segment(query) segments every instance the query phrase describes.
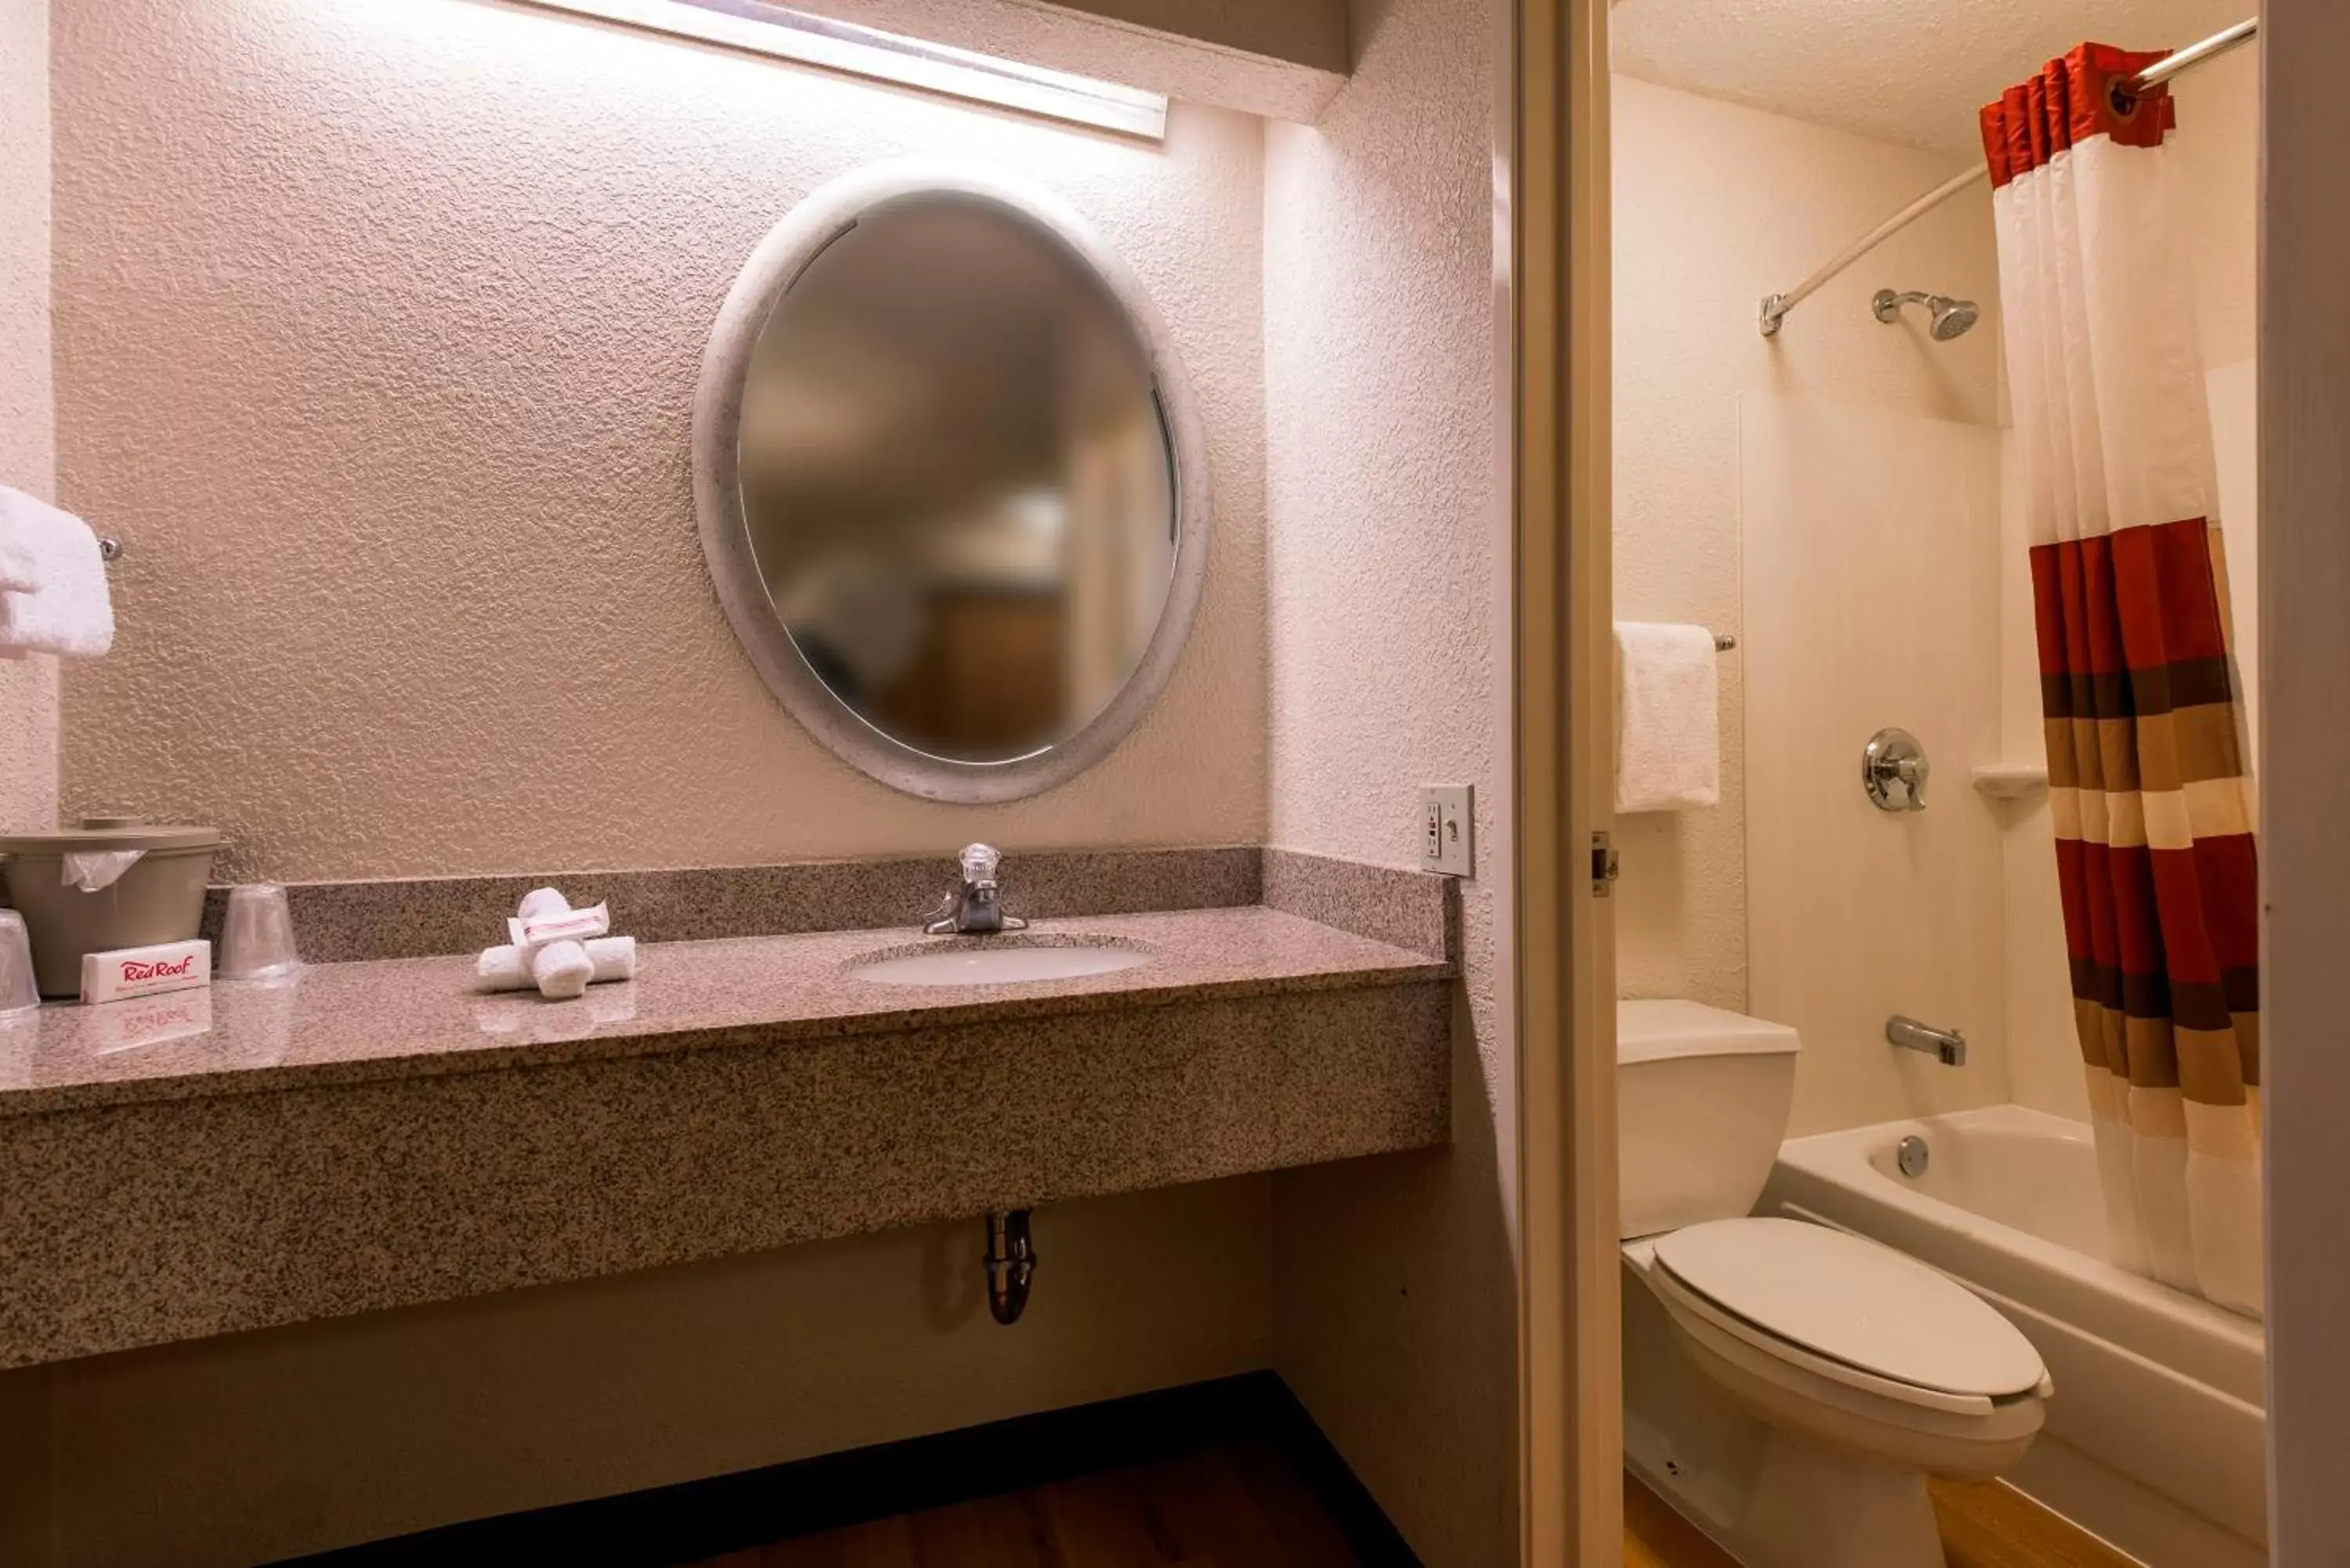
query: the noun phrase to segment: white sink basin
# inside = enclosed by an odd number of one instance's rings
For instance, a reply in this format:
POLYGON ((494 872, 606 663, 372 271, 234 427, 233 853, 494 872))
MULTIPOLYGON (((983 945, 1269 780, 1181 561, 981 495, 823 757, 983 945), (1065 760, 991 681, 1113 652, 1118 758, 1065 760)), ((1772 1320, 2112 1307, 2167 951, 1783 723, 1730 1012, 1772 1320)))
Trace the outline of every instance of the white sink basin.
POLYGON ((1125 946, 1006 943, 1003 945, 960 945, 874 959, 856 964, 847 971, 852 978, 889 984, 920 986, 991 985, 1076 978, 1121 971, 1148 963, 1153 955, 1145 950, 1125 946))

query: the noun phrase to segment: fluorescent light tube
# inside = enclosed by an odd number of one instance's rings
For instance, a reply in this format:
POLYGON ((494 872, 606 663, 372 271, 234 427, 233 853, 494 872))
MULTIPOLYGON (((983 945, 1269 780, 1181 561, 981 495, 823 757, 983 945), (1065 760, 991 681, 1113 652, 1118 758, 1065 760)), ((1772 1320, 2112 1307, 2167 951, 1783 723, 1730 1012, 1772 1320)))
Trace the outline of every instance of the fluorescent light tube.
POLYGON ((759 0, 529 0, 533 4, 645 29, 899 84, 1155 140, 1163 140, 1168 102, 1165 96, 827 19, 759 0))

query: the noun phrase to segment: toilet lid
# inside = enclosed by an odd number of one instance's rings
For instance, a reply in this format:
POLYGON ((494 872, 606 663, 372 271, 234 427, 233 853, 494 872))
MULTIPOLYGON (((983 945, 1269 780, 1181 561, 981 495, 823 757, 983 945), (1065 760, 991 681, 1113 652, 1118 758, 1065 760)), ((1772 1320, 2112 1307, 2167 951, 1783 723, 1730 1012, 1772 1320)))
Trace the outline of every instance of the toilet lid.
POLYGON ((1656 1262, 1690 1291, 1773 1337, 1893 1381, 1954 1395, 1996 1398, 2035 1390, 2046 1376, 2039 1355, 2024 1335, 1993 1308, 1956 1282, 1885 1246, 1820 1225, 1777 1218, 1748 1218, 1701 1223, 1663 1236, 1656 1241, 1656 1262))

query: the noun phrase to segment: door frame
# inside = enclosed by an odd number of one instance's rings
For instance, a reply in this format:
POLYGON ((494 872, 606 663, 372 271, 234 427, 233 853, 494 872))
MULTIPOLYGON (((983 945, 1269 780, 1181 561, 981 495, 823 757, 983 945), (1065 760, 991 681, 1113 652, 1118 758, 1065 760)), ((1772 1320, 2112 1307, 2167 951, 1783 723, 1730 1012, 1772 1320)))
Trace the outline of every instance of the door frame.
POLYGON ((2350 49, 2350 16, 2336 0, 2264 0, 2262 10, 2262 180, 2258 305, 2261 753, 2257 763, 2263 908, 2262 976, 2267 1288, 2269 1546, 2277 1568, 2309 1568, 2336 1561, 2350 1530, 2350 1493, 2342 1485, 2343 1456, 2350 1451, 2350 1360, 2339 1352, 2339 1326, 2350 1309, 2350 1262, 2339 1196, 2341 1129, 2350 1112, 2350 1055, 2340 1050, 2342 888, 2350 878, 2350 819, 2341 809, 2341 777, 2350 763, 2350 459, 2341 433, 2350 418, 2350 305, 2339 280, 2350 215, 2338 151, 2350 125, 2338 65, 2350 49))
POLYGON ((1607 0, 1508 0, 1498 171, 1497 269, 1508 513, 1512 684, 1510 805, 1515 850, 1513 934, 1503 990, 1512 1002, 1517 1053, 1522 1561, 1530 1568, 1596 1568, 1621 1561, 1621 1407, 1612 902, 1593 865, 1594 835, 1611 831, 1613 775, 1608 66, 1607 0))
MULTIPOLYGON (((1500 980, 1517 1046, 1522 1562, 1529 1568, 1594 1568, 1621 1561, 1621 1380, 1617 1246, 1612 919, 1590 880, 1589 834, 1609 830, 1611 789, 1607 0, 1503 0, 1496 163, 1497 352, 1511 645, 1509 811, 1515 833, 1513 926, 1500 980)), ((2270 1537, 2281 1564, 2324 1551, 2350 1520, 2350 1499, 2325 1479, 2324 1458, 2350 1445, 2350 1364, 2325 1349, 2350 1299, 2328 1161, 2350 1100, 2350 1058, 2324 1046, 2338 1031, 2338 902, 2350 869, 2350 824, 2335 805, 2350 726, 2350 693, 2337 675, 2350 649, 2341 602, 2350 568, 2350 469, 2337 435, 2350 401, 2350 305, 2338 286, 2350 215, 2334 152, 2350 114, 2334 64, 2350 46, 2350 20, 2329 0, 2264 0, 2263 10, 2260 493, 2265 735, 2262 758, 2264 1012, 2268 1029, 2265 1160, 2269 1300, 2270 1537)))

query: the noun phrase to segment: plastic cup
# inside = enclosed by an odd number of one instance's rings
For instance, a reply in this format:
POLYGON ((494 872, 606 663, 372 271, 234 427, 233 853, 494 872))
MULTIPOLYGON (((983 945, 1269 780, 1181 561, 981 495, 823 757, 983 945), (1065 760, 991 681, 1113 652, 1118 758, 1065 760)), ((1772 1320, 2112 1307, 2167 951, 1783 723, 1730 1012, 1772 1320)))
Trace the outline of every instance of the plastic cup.
POLYGON ((300 967, 286 891, 277 884, 235 885, 229 889, 217 975, 224 980, 266 980, 290 974, 300 967))
POLYGON ((28 932, 22 914, 14 909, 0 909, 0 1019, 19 1016, 38 1008, 40 1000, 32 961, 28 932))

